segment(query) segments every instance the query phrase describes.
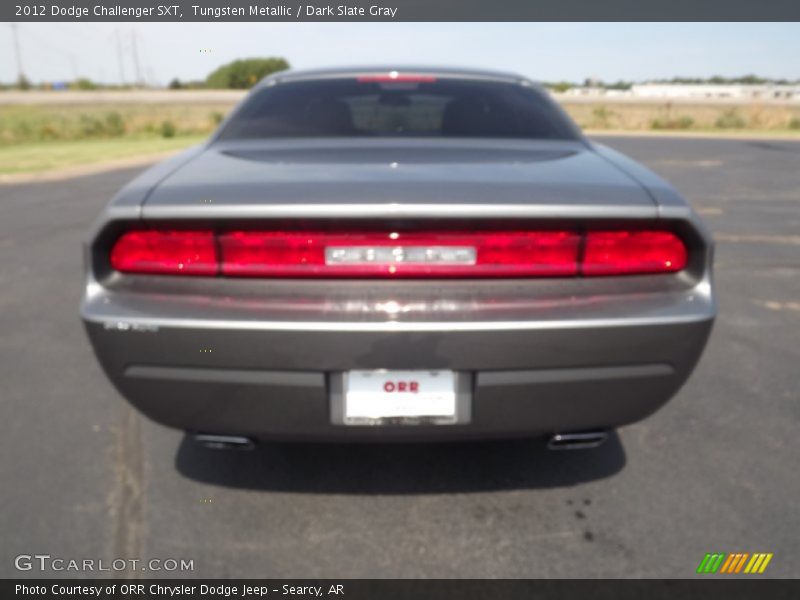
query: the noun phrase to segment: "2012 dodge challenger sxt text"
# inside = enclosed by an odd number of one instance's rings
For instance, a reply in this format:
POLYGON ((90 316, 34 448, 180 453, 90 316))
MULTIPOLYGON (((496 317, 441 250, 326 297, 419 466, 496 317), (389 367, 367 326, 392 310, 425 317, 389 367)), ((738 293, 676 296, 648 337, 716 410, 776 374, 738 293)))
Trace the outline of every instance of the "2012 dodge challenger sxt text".
POLYGON ((606 147, 590 142, 538 86, 514 74, 447 69, 395 69, 377 68, 278 73, 259 83, 206 143, 145 171, 117 194, 96 223, 85 246, 86 279, 81 314, 100 364, 120 392, 147 416, 221 446, 263 439, 328 440, 415 440, 550 435, 554 445, 592 445, 602 440, 604 431, 643 418, 665 403, 690 375, 707 340, 716 312, 711 273, 712 240, 694 212, 673 188, 644 167, 606 147))

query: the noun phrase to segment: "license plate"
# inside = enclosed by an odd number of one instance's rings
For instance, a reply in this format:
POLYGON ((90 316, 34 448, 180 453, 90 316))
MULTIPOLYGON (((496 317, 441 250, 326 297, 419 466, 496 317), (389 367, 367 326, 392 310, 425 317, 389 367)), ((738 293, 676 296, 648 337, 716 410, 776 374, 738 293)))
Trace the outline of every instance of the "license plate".
POLYGON ((358 370, 345 373, 343 384, 344 407, 343 422, 348 425, 399 424, 451 424, 457 422, 457 378, 455 372, 446 370, 428 371, 358 370))

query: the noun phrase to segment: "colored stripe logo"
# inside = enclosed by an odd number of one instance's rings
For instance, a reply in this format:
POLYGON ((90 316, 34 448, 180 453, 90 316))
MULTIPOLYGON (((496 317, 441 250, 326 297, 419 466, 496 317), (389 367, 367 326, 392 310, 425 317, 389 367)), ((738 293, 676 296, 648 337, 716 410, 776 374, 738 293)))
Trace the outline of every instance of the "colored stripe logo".
POLYGON ((696 570, 697 574, 737 574, 741 573, 748 574, 762 574, 773 557, 773 553, 707 553, 696 570))

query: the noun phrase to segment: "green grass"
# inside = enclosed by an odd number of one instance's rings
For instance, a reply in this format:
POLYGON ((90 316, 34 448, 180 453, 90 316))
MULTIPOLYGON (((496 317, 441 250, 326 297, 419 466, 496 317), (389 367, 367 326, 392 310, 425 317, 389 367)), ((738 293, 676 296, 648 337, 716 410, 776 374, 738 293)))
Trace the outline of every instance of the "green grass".
POLYGON ((780 135, 787 133, 797 135, 798 127, 792 123, 800 123, 800 105, 757 103, 734 105, 706 103, 693 104, 653 103, 628 103, 574 102, 567 99, 562 102, 562 106, 584 129, 599 130, 643 131, 649 130, 712 131, 722 133, 738 131, 751 133, 768 132, 780 135))
POLYGON ((27 143, 0 146, 0 175, 20 173, 33 173, 74 166, 180 150, 203 141, 206 135, 187 135, 173 138, 151 137, 132 137, 96 140, 70 141, 54 141, 46 143, 27 143))
POLYGON ((38 142, 69 141, 153 136, 174 137, 207 134, 211 132, 230 108, 230 105, 216 103, 196 104, 127 104, 22 105, 0 105, 0 146, 38 142))

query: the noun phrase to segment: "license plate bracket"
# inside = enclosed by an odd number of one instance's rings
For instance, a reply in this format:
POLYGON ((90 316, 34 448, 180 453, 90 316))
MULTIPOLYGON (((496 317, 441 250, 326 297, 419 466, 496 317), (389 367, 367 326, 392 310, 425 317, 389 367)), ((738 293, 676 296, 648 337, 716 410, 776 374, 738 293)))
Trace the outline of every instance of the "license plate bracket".
POLYGON ((449 370, 379 370, 354 370, 331 375, 331 422, 336 425, 357 426, 391 426, 456 425, 471 422, 471 379, 468 374, 449 370))

